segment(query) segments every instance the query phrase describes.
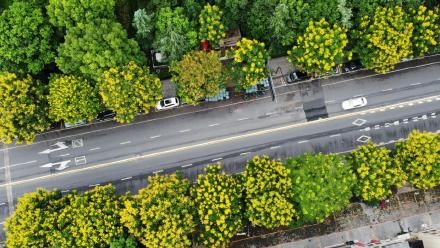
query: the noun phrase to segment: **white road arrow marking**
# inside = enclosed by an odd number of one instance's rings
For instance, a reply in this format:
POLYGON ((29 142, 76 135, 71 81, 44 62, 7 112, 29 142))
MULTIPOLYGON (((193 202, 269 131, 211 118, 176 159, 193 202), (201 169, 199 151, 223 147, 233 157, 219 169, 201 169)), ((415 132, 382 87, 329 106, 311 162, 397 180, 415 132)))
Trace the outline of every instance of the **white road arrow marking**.
POLYGON ((54 166, 59 164, 59 167, 58 167, 54 169, 60 171, 65 169, 69 167, 67 164, 71 162, 71 160, 65 160, 67 161, 63 161, 54 163, 49 163, 41 166, 39 167, 46 168, 52 168, 54 166))
POLYGON ((51 148, 53 146, 57 146, 57 148, 49 149, 47 149, 39 153, 40 154, 48 154, 52 152, 62 150, 68 148, 68 146, 63 142, 58 142, 56 143, 52 145, 51 144, 51 148))

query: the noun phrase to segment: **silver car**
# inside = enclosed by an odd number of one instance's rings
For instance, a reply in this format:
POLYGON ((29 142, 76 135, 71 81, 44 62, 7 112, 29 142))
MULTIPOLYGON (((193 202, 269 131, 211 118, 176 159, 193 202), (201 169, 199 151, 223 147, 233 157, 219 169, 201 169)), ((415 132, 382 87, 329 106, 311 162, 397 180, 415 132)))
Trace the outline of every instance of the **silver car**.
POLYGON ((358 98, 354 98, 346 100, 342 102, 342 108, 345 110, 349 110, 351 109, 363 107, 367 105, 367 99, 364 97, 356 97, 358 98))
POLYGON ((178 107, 180 103, 178 98, 176 97, 172 97, 170 98, 166 98, 162 100, 158 101, 157 106, 156 104, 156 109, 159 110, 164 110, 173 108, 178 107))

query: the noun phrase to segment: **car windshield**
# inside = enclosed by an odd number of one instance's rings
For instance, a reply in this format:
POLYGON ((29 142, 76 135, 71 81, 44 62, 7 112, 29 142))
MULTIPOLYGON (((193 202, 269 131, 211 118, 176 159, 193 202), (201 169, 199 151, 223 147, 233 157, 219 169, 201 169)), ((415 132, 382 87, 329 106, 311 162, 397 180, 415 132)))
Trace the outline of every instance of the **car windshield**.
POLYGON ((168 105, 172 103, 173 102, 169 99, 167 99, 166 101, 165 99, 165 104, 168 105))

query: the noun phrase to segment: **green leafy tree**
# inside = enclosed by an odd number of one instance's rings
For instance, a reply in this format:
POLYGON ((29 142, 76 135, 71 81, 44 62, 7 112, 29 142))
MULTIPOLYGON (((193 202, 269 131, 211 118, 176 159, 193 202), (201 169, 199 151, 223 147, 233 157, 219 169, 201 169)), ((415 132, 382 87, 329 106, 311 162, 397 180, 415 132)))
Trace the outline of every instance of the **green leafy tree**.
POLYGON ((173 74, 172 80, 177 84, 177 93, 183 102, 194 105, 198 104, 199 100, 203 99, 208 96, 213 96, 217 95, 223 83, 223 71, 222 73, 223 66, 219 59, 218 53, 213 51, 208 52, 200 51, 194 51, 184 55, 181 61, 172 64, 170 70, 173 74))
POLYGON ((248 88, 251 86, 256 85, 260 81, 268 77, 267 73, 266 62, 270 57, 267 51, 266 51, 264 43, 260 42, 256 40, 250 40, 246 38, 242 38, 239 42, 236 43, 237 47, 234 51, 234 64, 239 72, 240 76, 240 81, 237 83, 244 89, 248 88))
POLYGON ((270 22, 276 7, 277 7, 278 0, 253 0, 255 1, 250 1, 251 3, 247 12, 245 16, 246 20, 245 27, 245 33, 251 38, 269 43, 271 40, 272 35, 268 34, 268 29, 267 27, 270 22))
POLYGON ((59 121, 63 120, 67 123, 76 123, 82 120, 92 120, 96 117, 100 109, 100 102, 98 98, 96 90, 91 86, 87 79, 70 75, 59 75, 51 78, 49 85, 49 94, 48 98, 49 108, 49 117, 55 121, 59 121))
POLYGON ((62 28, 69 28, 73 27, 79 23, 83 23, 84 24, 92 22, 99 18, 107 19, 114 19, 115 17, 114 10, 115 12, 115 0, 103 0, 83 1, 61 0, 49 0, 47 7, 47 13, 49 17, 49 20, 54 26, 62 28))
POLYGON ((60 231, 54 231, 54 247, 108 247, 112 240, 123 235, 123 229, 120 220, 120 212, 123 206, 121 199, 118 195, 115 188, 110 184, 105 186, 98 186, 93 189, 80 194, 75 193, 69 194, 65 197, 68 204, 58 215, 56 229, 60 231))
POLYGON ((200 222, 199 239, 202 244, 206 247, 226 247, 231 239, 242 227, 242 209, 241 196, 242 198, 241 186, 236 178, 221 172, 221 164, 211 165, 206 168, 206 174, 202 174, 198 176, 196 185, 193 191, 195 204, 197 206, 198 220, 200 222))
POLYGON ((248 161, 243 176, 243 184, 245 192, 246 214, 252 224, 268 228, 273 228, 288 225, 292 221, 295 214, 294 206, 291 202, 292 196, 292 184, 290 176, 290 170, 285 167, 279 160, 271 160, 266 156, 261 157, 255 156, 252 160, 248 161))
POLYGON ((301 0, 280 0, 278 4, 275 9, 275 12, 270 16, 269 26, 273 35, 272 38, 277 42, 284 46, 292 46, 297 39, 298 36, 304 32, 308 24, 309 17, 308 12, 310 6, 307 1, 301 0))
POLYGON ((37 189, 37 191, 25 194, 21 197, 18 200, 15 211, 9 216, 5 223, 6 239, 6 245, 11 248, 34 247, 53 247, 55 240, 53 234, 56 227, 58 213, 65 207, 65 202, 61 200, 62 198, 60 191, 47 191, 43 189, 37 189))
POLYGON ((147 11, 144 9, 138 9, 138 10, 134 12, 132 25, 136 30, 136 34, 139 38, 144 39, 145 39, 151 36, 154 30, 154 14, 147 14, 147 11))
POLYGON ((225 28, 222 21, 223 12, 219 8, 219 7, 215 5, 211 5, 209 4, 205 5, 199 17, 199 21, 200 25, 199 34, 200 39, 210 41, 213 45, 217 45, 222 42, 225 36, 225 28))
POLYGON ((251 2, 252 1, 246 0, 214 0, 215 4, 219 6, 224 12, 224 16, 225 24, 229 29, 233 29, 238 28, 243 21, 242 18, 245 14, 251 2))
POLYGON ((352 23, 351 19, 353 15, 352 10, 347 2, 347 0, 337 0, 337 8, 340 15, 340 25, 346 29, 350 29, 352 27, 352 23))
POLYGON ((177 61, 186 53, 196 47, 198 43, 196 30, 194 25, 184 14, 184 8, 178 7, 173 10, 169 7, 160 9, 156 23, 156 27, 155 40, 153 46, 156 50, 160 51, 170 62, 177 61))
POLYGON ((124 238, 126 237, 122 236, 115 239, 110 244, 110 248, 137 248, 138 246, 136 240, 132 237, 131 236, 124 238))
POLYGON ((71 74, 80 75, 90 79, 97 79, 103 71, 113 67, 125 65, 130 61, 134 61, 140 64, 145 63, 145 58, 141 52, 139 46, 135 40, 127 38, 127 34, 120 24, 112 20, 106 19, 99 19, 94 22, 84 24, 80 23, 76 26, 68 29, 65 37, 65 41, 58 49, 58 55, 56 62, 59 68, 66 74, 71 74))
POLYGON ((6 71, 23 74, 31 73, 32 74, 37 74, 43 69, 45 65, 53 62, 55 55, 55 45, 52 39, 53 31, 40 8, 36 7, 30 3, 21 2, 15 2, 0 14, 0 71, 6 71))
POLYGON ((319 75, 322 75, 333 70, 334 66, 341 64, 347 59, 351 60, 351 52, 345 52, 348 41, 346 30, 336 25, 331 25, 323 19, 318 22, 310 22, 306 30, 304 35, 298 37, 297 42, 298 45, 294 46, 288 53, 288 60, 297 67, 309 73, 315 73, 319 75))
POLYGON ((286 160, 286 166, 291 172, 291 176, 293 187, 293 201, 298 208, 298 213, 303 221, 311 222, 313 221, 322 222, 333 213, 343 209, 347 206, 352 195, 352 188, 354 180, 350 165, 344 162, 338 155, 330 154, 325 155, 320 153, 318 154, 305 154, 301 156, 293 157, 286 160))
POLYGON ((0 140, 5 143, 12 143, 15 139, 17 143, 25 142, 30 143, 36 138, 36 134, 45 131, 49 125, 46 113, 47 108, 47 104, 44 98, 45 88, 38 81, 34 81, 30 76, 23 78, 19 78, 16 74, 10 73, 0 73, 0 140))
POLYGON ((127 227, 130 234, 137 238, 138 241, 147 247, 156 248, 162 247, 169 248, 191 247, 191 243, 190 234, 195 231, 195 222, 193 218, 194 212, 194 203, 190 196, 190 189, 191 185, 189 181, 175 174, 162 176, 158 175, 149 178, 149 183, 147 187, 139 191, 139 194, 125 201, 125 207, 122 213, 121 222, 127 227))
POLYGON ((358 28, 354 32, 354 37, 356 41, 354 51, 359 54, 360 59, 362 63, 366 68, 373 69, 381 74, 393 69, 395 65, 403 59, 410 56, 412 51, 411 43, 411 39, 413 31, 413 24, 408 21, 407 15, 401 7, 397 7, 377 8, 373 17, 366 16, 362 17, 358 28))
POLYGON ((411 132, 406 141, 398 143, 396 147, 395 156, 396 165, 402 167, 406 173, 411 184, 420 189, 427 190, 440 185, 440 135, 434 133, 422 132, 416 130, 411 132))
POLYGON ((402 186, 406 179, 406 176, 402 169, 399 165, 394 163, 389 150, 386 148, 381 148, 371 143, 363 146, 359 146, 358 149, 352 152, 350 157, 356 178, 355 191, 354 189, 355 194, 367 202, 377 202, 390 196, 393 188, 402 186))
POLYGON ((318 21, 324 18, 328 22, 332 25, 337 24, 335 25, 342 26, 342 12, 346 11, 350 11, 345 3, 340 0, 307 0, 310 5, 309 12, 308 14, 310 19, 309 18, 308 22, 313 21, 318 21))
POLYGON ((427 7, 421 5, 416 9, 411 9, 410 11, 411 21, 414 25, 414 29, 412 39, 412 47, 414 55, 419 56, 423 56, 429 51, 440 43, 440 13, 438 7, 430 11, 427 7))
POLYGON ((99 80, 99 92, 106 107, 116 112, 115 120, 121 123, 125 123, 133 121, 137 113, 141 111, 147 113, 156 105, 157 101, 162 98, 162 85, 159 79, 155 76, 149 73, 149 69, 145 67, 142 67, 131 61, 126 65, 113 68, 103 72, 99 80))

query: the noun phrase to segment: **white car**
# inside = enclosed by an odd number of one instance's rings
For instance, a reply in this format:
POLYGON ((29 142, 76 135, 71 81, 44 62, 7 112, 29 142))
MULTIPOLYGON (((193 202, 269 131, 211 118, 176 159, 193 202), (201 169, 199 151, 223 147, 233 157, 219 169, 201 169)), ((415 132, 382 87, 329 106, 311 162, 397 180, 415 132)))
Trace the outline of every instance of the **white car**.
POLYGON ((174 108, 180 105, 179 100, 177 97, 172 97, 170 98, 166 98, 162 100, 161 100, 157 103, 156 108, 158 110, 164 110, 174 108))
POLYGON ((342 104, 342 108, 345 110, 349 110, 351 109, 363 107, 367 105, 367 99, 364 97, 356 97, 358 98, 354 98, 347 100, 343 101, 342 104))

